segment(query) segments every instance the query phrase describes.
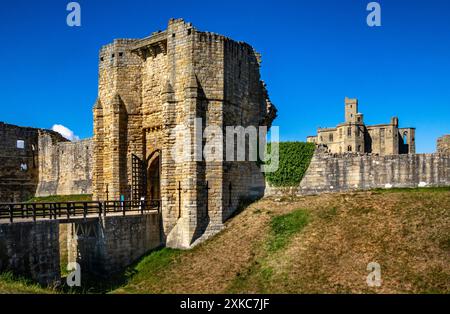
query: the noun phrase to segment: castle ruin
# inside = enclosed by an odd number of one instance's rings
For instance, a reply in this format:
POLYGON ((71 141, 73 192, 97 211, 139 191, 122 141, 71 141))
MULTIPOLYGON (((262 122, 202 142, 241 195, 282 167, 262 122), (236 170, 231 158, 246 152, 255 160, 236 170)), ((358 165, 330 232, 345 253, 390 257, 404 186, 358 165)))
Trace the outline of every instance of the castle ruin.
POLYGON ((177 126, 183 125, 192 140, 190 149, 204 144, 205 139, 195 137, 195 120, 201 118, 203 128, 213 124, 224 130, 228 126, 269 126, 276 115, 276 109, 270 102, 265 86, 260 77, 260 57, 251 46, 214 33, 202 32, 180 19, 171 19, 166 30, 157 32, 144 39, 119 39, 101 49, 99 59, 99 78, 98 99, 94 107, 93 168, 93 195, 96 200, 115 199, 147 200, 159 202, 161 207, 163 231, 166 244, 171 247, 187 248, 192 246, 199 238, 203 239, 221 230, 224 223, 243 202, 263 196, 265 184, 263 174, 254 161, 192 161, 178 162, 171 155, 177 138, 174 131, 177 126))
POLYGON ((27 201, 31 198, 37 196, 91 194, 92 162, 92 151, 90 139, 74 142, 70 142, 58 133, 50 130, 28 127, 22 127, 0 122, 0 202, 20 202, 27 201))
POLYGON ((445 135, 437 139, 437 152, 441 154, 450 154, 450 135, 445 135))
POLYGON ((327 147, 329 152, 334 153, 344 153, 348 152, 367 153, 382 155, 415 154, 415 128, 399 128, 399 118, 393 117, 390 123, 367 126, 364 122, 364 115, 358 111, 358 100, 345 97, 345 121, 334 128, 319 128, 316 136, 308 136, 306 141, 327 147))

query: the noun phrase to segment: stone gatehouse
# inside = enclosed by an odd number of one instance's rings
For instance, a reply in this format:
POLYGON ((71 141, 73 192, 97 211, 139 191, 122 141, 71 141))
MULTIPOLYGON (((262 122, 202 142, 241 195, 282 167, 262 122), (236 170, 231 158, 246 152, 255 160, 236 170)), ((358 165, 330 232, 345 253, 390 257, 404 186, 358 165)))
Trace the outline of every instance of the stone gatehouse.
POLYGON ((184 125, 192 140, 191 147, 204 146, 205 138, 197 138, 194 133, 195 120, 201 118, 203 128, 214 124, 224 130, 228 126, 270 126, 276 115, 276 110, 268 98, 268 94, 260 75, 260 57, 250 45, 213 33, 197 31, 191 24, 179 19, 171 19, 166 30, 157 32, 144 39, 119 39, 101 49, 99 57, 99 76, 98 99, 94 107, 93 168, 93 199, 142 199, 160 201, 162 211, 163 241, 170 247, 188 248, 197 242, 221 230, 223 224, 246 199, 255 199, 263 196, 265 184, 263 175, 255 161, 194 161, 178 162, 172 158, 171 153, 177 139, 173 131, 179 125, 184 125))

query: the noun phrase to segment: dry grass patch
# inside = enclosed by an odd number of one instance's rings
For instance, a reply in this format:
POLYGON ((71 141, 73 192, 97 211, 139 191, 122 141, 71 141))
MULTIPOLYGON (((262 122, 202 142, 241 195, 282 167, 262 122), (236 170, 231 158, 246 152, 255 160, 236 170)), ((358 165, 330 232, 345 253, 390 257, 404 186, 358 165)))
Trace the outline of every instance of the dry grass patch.
MULTIPOLYGON (((347 193, 302 197, 284 197, 279 200, 268 198, 251 205, 238 215, 226 223, 226 229, 218 235, 189 251, 165 249, 152 252, 128 271, 128 282, 112 292, 119 293, 345 293, 450 293, 450 189, 405 189, 396 190, 347 193), (366 285, 367 264, 374 261, 381 265, 382 287, 371 288, 366 285)), ((39 293, 48 291, 27 283, 0 276, 0 292, 39 293)))
POLYGON ((419 190, 380 191, 301 197, 285 197, 280 200, 264 199, 250 206, 226 224, 226 229, 219 235, 190 251, 182 251, 151 278, 137 275, 117 292, 168 293, 396 293, 450 293, 450 191, 446 189, 421 189, 419 190), (381 266, 383 284, 378 288, 369 288, 366 283, 368 272, 366 268, 369 262, 378 262, 381 266), (294 228, 283 217, 293 217, 300 207, 308 222, 301 223, 294 228))

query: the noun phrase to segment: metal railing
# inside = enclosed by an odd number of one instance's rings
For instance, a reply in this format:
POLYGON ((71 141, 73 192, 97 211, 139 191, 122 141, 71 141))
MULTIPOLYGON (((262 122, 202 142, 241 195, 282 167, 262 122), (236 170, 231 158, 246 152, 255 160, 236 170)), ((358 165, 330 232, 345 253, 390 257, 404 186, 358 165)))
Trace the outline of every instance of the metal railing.
POLYGON ((109 214, 121 214, 125 216, 128 213, 138 213, 143 214, 150 211, 160 211, 160 200, 152 200, 150 201, 125 201, 81 202, 59 202, 37 203, 0 203, 0 220, 7 220, 11 223, 18 219, 31 219, 35 221, 38 219, 63 219, 86 218, 96 216, 106 216, 109 214))

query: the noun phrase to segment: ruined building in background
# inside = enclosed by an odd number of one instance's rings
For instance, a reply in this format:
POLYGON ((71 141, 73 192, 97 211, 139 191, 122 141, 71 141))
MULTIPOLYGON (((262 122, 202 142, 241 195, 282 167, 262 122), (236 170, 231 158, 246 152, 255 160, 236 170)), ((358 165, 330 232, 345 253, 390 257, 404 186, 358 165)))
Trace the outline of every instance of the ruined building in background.
POLYGON ((199 238, 216 233, 242 202, 248 199, 261 197, 264 192, 264 177, 256 163, 248 161, 191 161, 177 162, 171 155, 176 139, 174 129, 180 125, 187 127, 186 135, 192 137, 190 148, 203 147, 205 139, 197 138, 194 133, 195 118, 202 119, 202 129, 213 124, 225 131, 226 126, 269 126, 276 115, 276 109, 269 101, 264 84, 261 80, 259 56, 250 45, 217 34, 199 31, 181 19, 170 19, 167 30, 154 33, 145 39, 119 39, 101 49, 99 59, 99 78, 98 99, 94 107, 93 168, 93 189, 94 199, 144 199, 161 202, 163 233, 167 246, 188 248, 199 238))
POLYGON ((363 114, 358 112, 358 99, 353 99, 345 98, 345 121, 334 128, 319 128, 316 136, 309 136, 306 141, 315 143, 319 145, 326 146, 331 153, 343 153, 348 152, 369 153, 381 155, 415 154, 415 128, 399 128, 399 118, 393 117, 390 123, 369 126, 365 125, 363 114))
POLYGON ((24 202, 35 196, 91 194, 92 162, 91 139, 74 142, 70 142, 58 133, 50 130, 12 125, 0 122, 0 202, 24 202))
POLYGON ((50 130, 12 125, 0 122, 0 202, 24 202, 35 196, 66 195, 91 194, 92 178, 92 144, 90 139, 74 142, 70 142, 58 133, 50 130))
POLYGON ((437 139, 437 153, 444 154, 450 154, 450 135, 445 135, 437 139))
POLYGON ((56 139, 63 139, 58 133, 35 128, 21 127, 0 122, 0 202, 17 202, 26 200, 34 196, 37 188, 39 171, 38 144, 39 134, 44 132, 56 139))

